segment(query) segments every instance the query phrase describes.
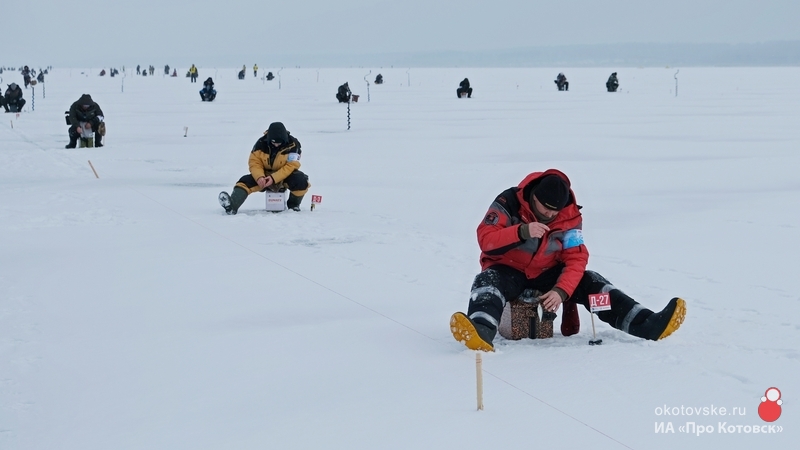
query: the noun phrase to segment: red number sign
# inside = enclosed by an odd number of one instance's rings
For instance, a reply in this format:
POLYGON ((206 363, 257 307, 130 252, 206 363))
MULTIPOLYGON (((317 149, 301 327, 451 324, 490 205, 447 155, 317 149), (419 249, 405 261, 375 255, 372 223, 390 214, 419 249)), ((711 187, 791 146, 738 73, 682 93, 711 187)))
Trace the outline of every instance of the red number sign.
POLYGON ((590 308, 591 312, 609 310, 611 309, 610 294, 608 293, 602 293, 600 294, 590 294, 589 297, 590 308))
POLYGON ((322 202, 322 196, 318 195, 312 195, 312 199, 311 200, 313 204, 318 204, 322 202))

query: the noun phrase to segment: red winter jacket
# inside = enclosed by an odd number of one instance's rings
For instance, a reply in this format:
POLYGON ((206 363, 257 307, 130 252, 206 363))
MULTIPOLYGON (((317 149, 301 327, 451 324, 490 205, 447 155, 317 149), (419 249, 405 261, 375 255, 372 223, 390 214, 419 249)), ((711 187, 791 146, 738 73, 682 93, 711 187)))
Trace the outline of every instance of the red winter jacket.
POLYGON ((497 197, 490 207, 483 221, 477 229, 478 241, 482 252, 480 262, 484 270, 495 264, 505 265, 525 273, 528 279, 535 278, 545 271, 561 263, 565 266, 555 286, 565 292, 567 297, 571 296, 583 275, 587 264, 589 255, 582 238, 582 218, 573 192, 570 187, 570 199, 567 204, 547 226, 551 229, 541 238, 522 239, 519 230, 521 225, 537 221, 528 200, 533 189, 544 176, 554 174, 559 176, 570 186, 569 179, 561 171, 550 169, 544 172, 531 173, 516 187, 506 190, 497 197))

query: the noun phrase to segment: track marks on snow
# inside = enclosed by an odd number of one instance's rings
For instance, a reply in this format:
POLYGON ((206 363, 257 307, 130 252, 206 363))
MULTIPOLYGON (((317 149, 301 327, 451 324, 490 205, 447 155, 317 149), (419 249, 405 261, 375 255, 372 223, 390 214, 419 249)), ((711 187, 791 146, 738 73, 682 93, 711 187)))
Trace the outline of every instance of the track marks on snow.
POLYGON ((286 245, 296 245, 308 247, 320 247, 330 245, 337 245, 350 244, 364 241, 367 236, 359 235, 352 235, 348 236, 325 237, 319 238, 305 238, 289 240, 284 243, 286 245))

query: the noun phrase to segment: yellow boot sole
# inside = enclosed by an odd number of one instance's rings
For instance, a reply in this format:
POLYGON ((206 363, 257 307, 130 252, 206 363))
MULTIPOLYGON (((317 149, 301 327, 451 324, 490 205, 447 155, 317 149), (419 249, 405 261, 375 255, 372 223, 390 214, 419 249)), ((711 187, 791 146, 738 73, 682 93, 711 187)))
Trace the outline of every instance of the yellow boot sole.
POLYGON ((678 298, 677 302, 676 307, 669 322, 667 326, 658 339, 659 340, 666 338, 679 329, 685 318, 686 312, 686 302, 682 299, 678 298))
POLYGON ((450 327, 452 334, 456 341, 460 342, 470 349, 479 351, 492 352, 494 351, 493 345, 480 338, 474 326, 467 316, 460 312, 456 312, 451 316, 450 323, 450 327))

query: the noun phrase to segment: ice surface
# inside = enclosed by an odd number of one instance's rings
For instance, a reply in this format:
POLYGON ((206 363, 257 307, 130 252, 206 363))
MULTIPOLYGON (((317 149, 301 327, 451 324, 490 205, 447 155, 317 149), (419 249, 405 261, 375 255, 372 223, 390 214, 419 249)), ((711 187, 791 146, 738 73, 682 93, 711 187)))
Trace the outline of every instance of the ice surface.
MULTIPOLYGON (((237 69, 199 68, 199 82, 212 75, 219 93, 214 103, 203 103, 187 77, 97 77, 98 70, 56 69, 35 90, 25 89, 27 113, 0 115, 0 330, 0 449, 475 449, 560 448, 623 449, 791 448, 797 441, 800 359, 798 301, 800 92, 800 68, 681 69, 676 99, 674 69, 619 69, 620 93, 604 92, 610 69, 567 69, 570 92, 558 92, 552 80, 561 69, 283 69, 278 80, 236 79, 237 69), (597 323, 603 346, 588 346, 592 328, 585 310, 579 335, 545 341, 497 342, 497 353, 483 356, 485 412, 476 410, 474 356, 451 338, 447 323, 452 312, 466 310, 472 278, 479 270, 475 230, 494 197, 532 172, 557 167, 569 175, 584 215, 584 238, 591 254, 589 265, 648 308, 659 309, 674 295, 686 298, 689 313, 681 330, 662 342, 642 341, 597 323), (216 197, 246 173, 249 150, 271 121, 282 121, 303 146, 302 168, 313 184, 300 212, 268 213, 260 193, 247 200, 236 216, 226 216, 216 197), (63 113, 82 93, 90 93, 105 112, 108 130, 104 149, 68 149, 63 113), (768 387, 780 388, 784 402, 779 434, 718 434, 717 425, 765 425, 755 410, 768 387), (745 416, 658 416, 658 407, 711 407, 744 408, 745 416), (337 86, 347 81, 361 99, 350 107, 351 129, 347 131, 347 108, 334 99, 337 86), (714 426, 713 434, 686 434, 677 428, 689 421, 714 426), (465 76, 475 89, 472 99, 456 99, 455 89, 465 76), (672 421, 676 433, 655 434, 654 423, 672 421), (311 194, 324 196, 314 212, 309 211, 311 194), (386 84, 366 86, 380 71, 386 84)), ((20 82, 17 72, 4 72, 3 83, 20 82)))

